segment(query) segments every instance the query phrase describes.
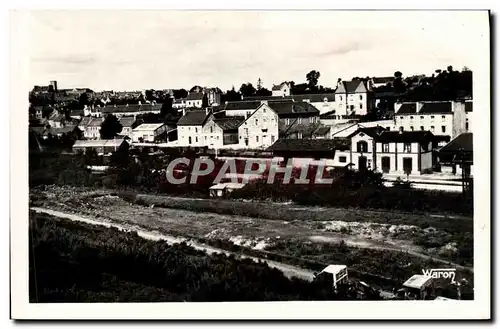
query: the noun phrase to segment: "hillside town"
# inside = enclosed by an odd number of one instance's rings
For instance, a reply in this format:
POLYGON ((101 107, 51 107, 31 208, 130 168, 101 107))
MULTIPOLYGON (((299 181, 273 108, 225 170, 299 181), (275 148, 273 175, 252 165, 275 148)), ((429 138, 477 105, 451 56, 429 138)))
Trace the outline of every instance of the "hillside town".
POLYGON ((297 84, 292 81, 276 82, 267 90, 259 77, 255 88, 251 83, 242 84, 238 91, 233 88, 225 92, 217 87, 194 86, 190 90, 176 89, 129 91, 94 91, 90 87, 67 89, 58 88, 58 81, 52 81, 46 86, 35 86, 29 95, 30 133, 36 140, 36 147, 45 148, 62 145, 66 152, 84 152, 90 148, 106 158, 124 142, 132 148, 148 148, 167 152, 171 149, 192 149, 238 156, 244 152, 253 152, 254 156, 302 159, 324 159, 328 168, 348 167, 353 170, 370 170, 381 172, 388 181, 404 178, 426 187, 433 183, 436 188, 461 190, 464 184, 455 182, 457 177, 468 180, 473 176, 472 151, 472 136, 474 128, 472 91, 472 73, 466 66, 459 72, 449 65, 445 70, 437 69, 431 76, 421 75, 405 77, 398 70, 393 76, 339 79, 336 86, 326 87, 319 85, 320 72, 313 70, 306 75, 306 82, 297 84))

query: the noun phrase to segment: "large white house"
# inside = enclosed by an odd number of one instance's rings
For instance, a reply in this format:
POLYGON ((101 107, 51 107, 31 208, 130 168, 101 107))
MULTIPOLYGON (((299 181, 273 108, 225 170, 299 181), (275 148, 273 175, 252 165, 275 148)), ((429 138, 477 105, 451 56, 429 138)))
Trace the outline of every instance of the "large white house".
POLYGON ((280 97, 290 96, 291 92, 291 87, 289 83, 287 82, 282 82, 282 83, 278 85, 274 85, 272 88, 272 96, 282 96, 280 97))
POLYGON ((373 105, 373 102, 370 96, 369 89, 363 81, 359 80, 355 80, 351 81, 341 81, 338 86, 335 92, 335 108, 336 114, 341 116, 366 115, 373 105))
POLYGON ((385 173, 404 174, 421 174, 432 170, 433 164, 433 158, 432 153, 435 137, 432 133, 425 131, 388 131, 380 127, 372 127, 368 128, 360 128, 347 137, 351 140, 351 148, 347 151, 340 151, 336 152, 334 162, 336 166, 345 166, 350 164, 352 169, 358 170, 371 169, 385 173))
POLYGON ((394 119, 396 129, 402 129, 406 131, 430 131, 435 135, 448 136, 452 139, 462 133, 472 131, 472 109, 473 111, 472 101, 447 101, 443 102, 421 102, 395 103, 395 112, 394 119))
POLYGON ((79 124, 78 127, 82 132, 83 130, 83 134, 86 139, 100 139, 100 133, 101 125, 103 121, 103 118, 86 117, 85 116, 79 124))
POLYGON ((205 146, 202 129, 209 116, 209 112, 208 109, 204 110, 199 110, 196 109, 192 110, 183 110, 184 115, 180 118, 177 124, 178 138, 178 145, 188 147, 200 147, 205 146))

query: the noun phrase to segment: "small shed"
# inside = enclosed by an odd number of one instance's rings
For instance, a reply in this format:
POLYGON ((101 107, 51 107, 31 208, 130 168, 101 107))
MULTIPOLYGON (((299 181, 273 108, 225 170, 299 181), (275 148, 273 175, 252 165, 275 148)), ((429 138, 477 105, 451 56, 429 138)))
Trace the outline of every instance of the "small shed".
POLYGON ((403 288, 405 291, 405 297, 412 299, 425 299, 429 294, 434 293, 433 278, 425 275, 419 274, 415 274, 410 278, 403 284, 403 288))
POLYGON ((233 183, 230 182, 226 183, 221 183, 214 185, 209 188, 210 196, 213 197, 222 197, 235 190, 243 188, 246 184, 240 183, 233 183))
POLYGON ((345 265, 328 265, 328 266, 318 273, 318 275, 325 273, 331 274, 333 277, 333 286, 336 290, 338 284, 345 283, 346 283, 348 279, 348 275, 347 266, 345 265))

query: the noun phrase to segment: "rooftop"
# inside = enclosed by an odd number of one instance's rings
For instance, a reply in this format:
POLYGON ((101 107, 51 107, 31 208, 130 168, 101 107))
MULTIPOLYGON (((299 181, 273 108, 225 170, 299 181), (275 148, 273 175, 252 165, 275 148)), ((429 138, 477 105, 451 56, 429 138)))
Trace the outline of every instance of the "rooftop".
POLYGON ((397 114, 415 114, 417 108, 415 103, 403 103, 399 109, 396 113, 397 114))
POLYGON ((201 92, 190 92, 185 99, 186 100, 202 100, 204 96, 205 95, 201 92))
POLYGON ((155 130, 163 126, 165 124, 161 123, 144 123, 146 124, 142 124, 137 127, 133 129, 134 131, 145 130, 155 130))
POLYGON ((216 124, 224 131, 234 130, 238 128, 245 120, 245 118, 243 117, 238 116, 234 116, 232 117, 228 117, 218 118, 214 119, 215 124, 216 124))
POLYGON ((350 145, 350 141, 343 139, 278 139, 274 144, 270 146, 267 150, 272 151, 325 151, 344 150, 349 149, 350 145))
POLYGON ((419 114, 443 113, 452 113, 452 102, 424 102, 419 112, 419 114))
POLYGON ((125 141, 122 139, 111 139, 107 140, 76 140, 73 146, 73 148, 84 147, 118 147, 125 141))
POLYGON ((456 152, 462 149, 466 152, 473 152, 473 134, 471 133, 462 133, 452 140, 447 144, 440 149, 439 152, 456 152))
POLYGON ((208 116, 205 110, 189 110, 191 111, 186 111, 185 115, 180 118, 177 124, 177 125, 181 126, 190 125, 203 125, 206 120, 208 116))
POLYGON ((300 102, 288 101, 278 101, 268 102, 269 107, 270 107, 280 116, 294 114, 304 114, 319 115, 319 110, 312 105, 306 102, 300 102))
POLYGON ((122 126, 123 127, 130 127, 135 123, 136 119, 132 116, 128 117, 121 117, 119 118, 119 122, 122 126))
POLYGON ((337 274, 341 271, 347 269, 347 266, 345 265, 328 265, 327 267, 323 269, 320 273, 324 273, 337 274))
POLYGON ((378 125, 377 127, 363 127, 350 134, 349 137, 351 137, 360 133, 364 133, 369 136, 373 138, 378 142, 395 143, 408 143, 415 142, 422 143, 429 142, 435 139, 435 136, 431 132, 427 131, 388 131, 378 125))
POLYGON ((429 284, 432 280, 432 278, 431 277, 419 274, 415 274, 417 275, 414 275, 403 284, 404 287, 420 289, 424 287, 429 284))

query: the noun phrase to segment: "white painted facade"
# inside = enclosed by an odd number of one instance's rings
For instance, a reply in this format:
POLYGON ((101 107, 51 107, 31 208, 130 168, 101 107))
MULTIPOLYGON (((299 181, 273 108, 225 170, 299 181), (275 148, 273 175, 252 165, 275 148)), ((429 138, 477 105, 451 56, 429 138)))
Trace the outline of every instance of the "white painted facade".
POLYGON ((268 147, 278 140, 279 132, 278 126, 279 120, 277 113, 272 110, 267 104, 263 103, 239 126, 238 131, 239 146, 242 148, 259 148, 268 147))
POLYGON ((366 115, 368 110, 368 91, 361 81, 354 92, 347 92, 342 82, 335 92, 335 107, 336 115, 344 116, 357 115, 366 115))
POLYGON ((161 134, 167 130, 167 126, 163 124, 142 124, 132 130, 132 142, 140 142, 140 138, 144 142, 154 142, 157 136, 161 135, 161 134))
POLYGON ((187 147, 200 147, 205 146, 203 138, 203 125, 183 125, 178 127, 178 146, 187 147))
POLYGON ((276 96, 281 97, 290 96, 291 93, 290 86, 288 83, 285 82, 279 85, 279 89, 275 87, 272 88, 272 96, 276 96))
POLYGON ((206 124, 202 128, 202 134, 201 138, 204 146, 208 146, 210 148, 218 148, 216 149, 224 148, 223 139, 223 131, 221 127, 219 127, 214 121, 212 117, 207 120, 206 124))

